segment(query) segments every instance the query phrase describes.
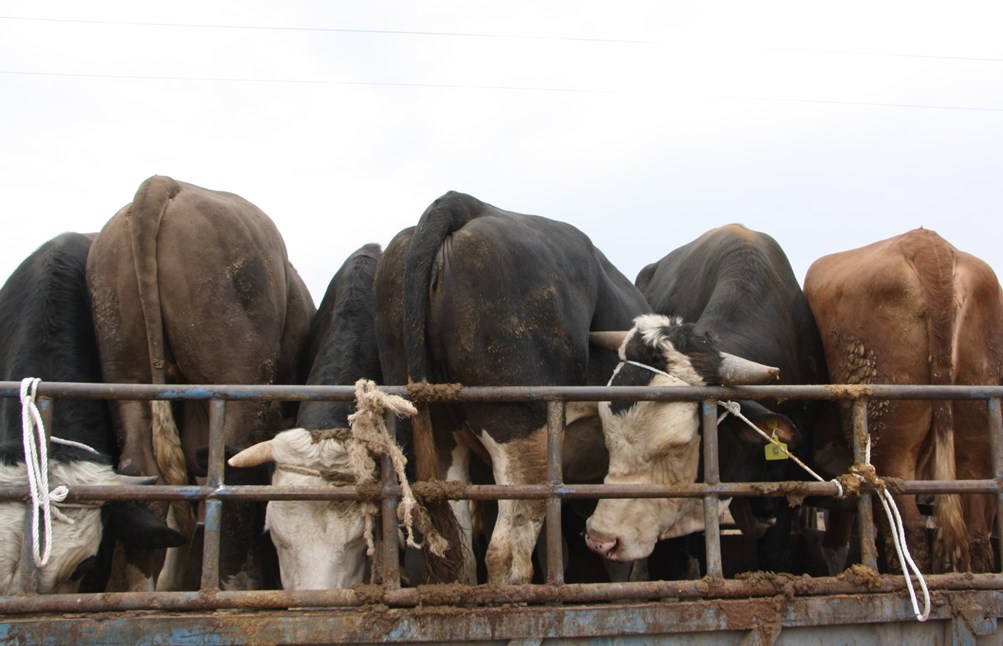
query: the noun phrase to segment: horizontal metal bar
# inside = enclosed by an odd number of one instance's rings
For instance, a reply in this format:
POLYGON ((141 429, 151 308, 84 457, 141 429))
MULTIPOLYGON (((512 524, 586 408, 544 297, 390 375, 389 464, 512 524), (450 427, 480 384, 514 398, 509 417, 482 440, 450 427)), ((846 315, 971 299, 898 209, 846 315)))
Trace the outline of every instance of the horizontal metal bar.
MULTIPOLYGON (((468 485, 451 481, 445 489, 436 489, 432 496, 455 500, 540 499, 555 497, 567 500, 609 498, 698 498, 706 495, 754 497, 831 497, 838 493, 834 483, 793 481, 703 484, 699 483, 664 485, 653 484, 613 485, 534 484, 530 485, 468 485)), ((67 502, 80 502, 110 500, 358 500, 379 501, 381 492, 397 497, 401 495, 400 487, 378 489, 377 485, 332 487, 280 486, 265 485, 216 487, 148 485, 118 486, 78 485, 69 490, 66 498, 67 502)), ((930 494, 951 493, 974 494, 996 494, 1003 491, 1000 481, 984 479, 955 481, 898 481, 894 491, 906 494, 930 494)), ((0 501, 25 501, 29 493, 27 485, 2 485, 0 489, 0 501)), ((420 498, 424 490, 421 482, 412 483, 420 498)), ((862 483, 861 488, 866 491, 872 490, 870 484, 862 483)))
MULTIPOLYGON (((885 400, 923 399, 940 400, 986 400, 1003 397, 1003 386, 982 385, 970 386, 896 385, 856 385, 743 386, 739 387, 641 386, 561 386, 465 387, 458 389, 453 397, 459 402, 496 402, 564 400, 573 401, 668 401, 784 398, 793 399, 836 400, 872 399, 885 400)), ((206 399, 272 400, 295 401, 320 400, 352 400, 356 390, 351 386, 252 385, 211 385, 93 384, 66 382, 42 382, 38 389, 39 396, 109 399, 162 399, 167 400, 206 399)), ((19 397, 20 382, 0 382, 0 397, 19 397)), ((403 386, 383 386, 379 389, 386 393, 409 397, 409 390, 403 386)))
MULTIPOLYGON (((394 607, 463 606, 490 605, 500 603, 589 603, 649 599, 715 599, 788 596, 810 596, 856 594, 869 591, 898 592, 906 589, 902 576, 876 575, 858 580, 853 577, 801 577, 764 574, 745 579, 702 578, 698 580, 548 585, 423 585, 407 588, 383 588, 370 584, 348 589, 316 590, 284 590, 108 593, 98 594, 64 594, 0 597, 0 614, 127 611, 142 610, 180 611, 185 610, 259 609, 351 607, 379 604, 394 607)), ((967 590, 1003 590, 1003 574, 955 574, 927 575, 927 583, 930 591, 967 590)))

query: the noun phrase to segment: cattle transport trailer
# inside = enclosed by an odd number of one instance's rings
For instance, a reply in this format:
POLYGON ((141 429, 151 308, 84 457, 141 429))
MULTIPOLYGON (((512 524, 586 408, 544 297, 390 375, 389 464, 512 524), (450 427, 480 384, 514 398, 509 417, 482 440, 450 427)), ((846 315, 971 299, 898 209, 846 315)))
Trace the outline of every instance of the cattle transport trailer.
MULTIPOLYGON (((997 537, 1003 520, 1003 458, 1000 445, 1002 387, 911 386, 687 387, 577 387, 463 388, 454 395, 461 401, 547 401, 550 413, 549 482, 532 486, 469 486, 448 495, 480 500, 517 497, 546 499, 547 570, 544 583, 519 586, 401 586, 395 509, 402 493, 385 458, 379 496, 385 535, 381 585, 322 591, 221 591, 218 572, 220 510, 227 501, 281 499, 355 499, 356 487, 277 488, 268 486, 227 486, 224 482, 221 428, 228 399, 352 400, 353 387, 177 386, 51 383, 38 386, 44 418, 62 398, 209 400, 212 429, 206 486, 78 487, 69 492, 68 501, 196 499, 205 503, 203 564, 200 591, 58 595, 34 595, 31 549, 23 549, 23 594, 0 598, 0 641, 9 644, 135 644, 326 643, 394 642, 639 643, 882 643, 897 642, 979 644, 999 644, 998 618, 1003 616, 1003 577, 1000 573, 928 575, 933 608, 927 622, 917 622, 902 576, 876 575, 874 528, 870 513, 861 514, 859 541, 864 568, 851 569, 836 577, 756 574, 727 578, 724 565, 733 548, 722 554, 718 499, 732 495, 834 495, 834 483, 720 483, 716 468, 717 400, 775 397, 851 400, 857 438, 866 427, 868 402, 893 399, 968 399, 985 401, 990 413, 994 479, 977 481, 909 481, 902 484, 905 493, 985 493, 997 497, 997 537), (705 577, 695 580, 580 584, 563 582, 560 514, 562 501, 603 497, 637 498, 666 496, 703 498, 707 523, 705 577), (561 482, 559 451, 564 401, 651 400, 701 400, 704 423, 704 483, 684 486, 622 485, 566 485, 561 482)), ((0 501, 26 501, 27 486, 0 487, 0 501)), ((0 381, 0 397, 18 397, 20 384, 0 381)), ((857 507, 869 511, 872 489, 864 487, 857 507)), ((407 397, 407 389, 387 387, 382 391, 407 397)), ((858 460, 864 449, 854 446, 858 460)))

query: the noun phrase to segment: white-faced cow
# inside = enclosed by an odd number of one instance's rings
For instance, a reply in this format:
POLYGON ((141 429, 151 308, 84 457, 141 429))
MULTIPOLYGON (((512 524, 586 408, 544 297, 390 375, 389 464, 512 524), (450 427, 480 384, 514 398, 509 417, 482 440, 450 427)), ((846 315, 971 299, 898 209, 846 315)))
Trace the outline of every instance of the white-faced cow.
MULTIPOLYGON (((825 381, 824 356, 814 318, 786 256, 772 237, 734 224, 709 231, 642 270, 635 281, 655 312, 687 321, 695 335, 712 338, 718 350, 778 368, 780 384, 810 384, 825 381)), ((588 538, 596 550, 626 559, 651 551, 654 539, 678 536, 703 528, 702 505, 698 499, 679 500, 602 500, 589 523, 588 538), (674 514, 668 508, 677 504, 686 509, 674 514)), ((727 416, 719 426, 719 464, 722 481, 801 480, 807 475, 789 460, 767 461, 762 438, 734 416, 727 416)), ((770 498, 744 499, 731 500, 731 510, 744 532, 758 539, 760 569, 790 571, 789 527, 791 515, 785 501, 770 498)), ((779 401, 741 401, 743 415, 767 433, 787 443, 791 449, 811 445, 807 438, 815 406, 802 400, 779 401)), ((608 440, 612 429, 619 429, 615 436, 627 446, 650 446, 651 438, 636 434, 640 427, 630 422, 645 404, 623 403, 603 406, 608 440)), ((679 349, 679 344, 664 327, 664 323, 645 321, 626 351, 651 354, 642 363, 658 361, 663 347, 679 349)), ((639 454, 636 465, 612 463, 610 481, 638 481, 650 457, 639 454)), ((664 470, 692 481, 698 472, 699 442, 693 442, 683 464, 664 470)), ((645 384, 652 380, 651 372, 629 363, 620 370, 612 384, 645 384)), ((697 374, 685 378, 689 384, 711 384, 702 365, 694 365, 697 374)), ((679 443, 691 442, 689 437, 670 440, 679 443)))
MULTIPOLYGON (((267 506, 266 525, 278 553, 282 584, 285 589, 317 589, 348 588, 364 581, 367 564, 364 513, 358 503, 343 501, 270 501, 267 506)), ((380 362, 373 323, 373 275, 382 252, 377 244, 368 244, 353 253, 331 280, 311 329, 308 358, 312 361, 307 385, 350 385, 363 378, 381 382, 380 362)), ((228 460, 231 466, 245 468, 274 462, 273 485, 350 485, 356 483, 346 444, 349 415, 353 412, 354 403, 341 401, 305 401, 299 407, 296 428, 282 432, 274 438, 246 449, 228 460)))
MULTIPOLYGON (((287 257, 285 245, 273 222, 260 209, 237 195, 205 189, 157 175, 142 183, 132 203, 120 210, 96 237, 88 260, 87 271, 104 379, 113 382, 136 383, 279 384, 302 383, 300 369, 315 308, 308 291, 287 257)), ((159 476, 165 484, 188 485, 197 463, 197 450, 208 443, 207 402, 189 401, 176 408, 182 413, 177 427, 168 402, 122 401, 115 405, 113 419, 122 444, 119 467, 123 472, 159 476)), ((224 508, 220 578, 229 587, 255 587, 261 578, 247 548, 256 538, 253 504, 227 503, 224 508)), ((240 449, 273 436, 281 426, 282 408, 273 402, 231 401, 227 405, 223 432, 227 446, 240 449)), ((137 564, 137 588, 152 586, 158 568, 150 555, 137 564)), ((191 532, 191 507, 181 503, 173 505, 175 521, 191 532)), ((165 577, 159 587, 169 589, 179 584, 165 577)))
MULTIPOLYGON (((615 352, 590 344, 590 331, 629 329, 649 308, 639 290, 615 268, 581 231, 567 224, 540 217, 504 211, 464 194, 451 192, 434 202, 425 212, 415 229, 399 235, 387 248, 376 275, 377 333, 385 381, 392 385, 410 381, 414 390, 423 384, 460 383, 466 386, 606 385, 619 359, 615 352)), ((415 421, 414 438, 417 478, 469 481, 470 450, 481 452, 490 459, 495 482, 502 484, 544 483, 546 475, 546 403, 468 404, 430 404, 431 429, 415 421)), ((488 580, 493 583, 527 583, 532 575, 531 557, 544 517, 543 500, 501 500, 486 557, 488 580)), ((566 436, 598 424, 596 406, 568 405, 566 436)), ((658 421, 689 425, 689 416, 680 422, 660 412, 674 405, 647 406, 627 423, 633 427, 658 421)), ((676 353, 658 357, 657 367, 676 375, 682 366, 676 353)), ((630 448, 607 438, 611 464, 630 448)), ((699 347, 715 366, 723 360, 709 341, 699 347)))
MULTIPOLYGON (((0 380, 15 381, 30 377, 61 382, 101 382, 101 376, 84 268, 92 239, 81 234, 67 233, 47 242, 21 263, 0 290, 0 380)), ((119 502, 104 504, 54 504, 57 510, 52 521, 51 552, 47 563, 39 569, 36 591, 40 593, 103 591, 109 574, 111 544, 102 537, 112 537, 153 548, 178 546, 184 538, 135 504, 119 502)), ((71 397, 53 402, 52 428, 53 443, 47 454, 50 487, 64 486, 134 484, 148 479, 117 475, 112 468, 118 452, 106 401, 71 397)), ((0 595, 16 594, 21 588, 20 564, 25 525, 25 505, 19 502, 0 503, 0 595)), ((20 401, 6 397, 0 403, 0 484, 14 485, 27 483, 20 401)))
MULTIPOLYGON (((986 263, 950 245, 933 231, 919 229, 860 248, 826 256, 810 265, 804 287, 822 334, 832 383, 865 384, 1000 385, 1003 372, 1003 295, 996 275, 986 263)), ((867 423, 872 437, 871 461, 879 477, 946 480, 991 478, 988 411, 983 401, 900 400, 870 403, 867 423)), ((937 495, 933 513, 937 528, 932 559, 915 496, 895 496, 904 521, 908 547, 922 571, 992 570, 993 556, 990 539, 996 505, 991 495, 937 495)), ((824 419, 838 424, 840 417, 846 442, 852 429, 846 408, 824 419)), ((848 532, 834 542, 826 541, 833 550, 848 540, 848 532)))

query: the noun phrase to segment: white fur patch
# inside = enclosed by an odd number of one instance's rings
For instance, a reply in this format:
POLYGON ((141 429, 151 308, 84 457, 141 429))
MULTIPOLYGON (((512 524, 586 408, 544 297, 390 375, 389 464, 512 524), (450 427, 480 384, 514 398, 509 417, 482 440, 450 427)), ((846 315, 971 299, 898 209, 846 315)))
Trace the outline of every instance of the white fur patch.
MULTIPOLYGON (((609 456, 609 469, 605 482, 609 484, 670 484, 695 482, 699 464, 700 428, 699 404, 695 402, 673 402, 639 401, 620 413, 613 412, 610 402, 600 402, 599 411, 609 456)), ((660 538, 680 536, 704 529, 702 507, 698 499, 601 499, 587 523, 587 531, 594 544, 616 545, 606 556, 610 560, 627 561, 647 558, 660 538)), ((666 363, 651 367, 668 374, 653 374, 650 386, 702 386, 706 383, 693 366, 688 356, 678 351, 662 333, 663 327, 680 324, 681 319, 649 314, 637 317, 632 334, 639 334, 645 344, 659 349, 666 363)), ((626 341, 619 352, 623 360, 626 341)))
MULTIPOLYGON (((266 508, 266 526, 278 554, 283 588, 298 590, 347 588, 364 582, 368 562, 365 535, 365 516, 358 503, 351 501, 269 501, 266 508)), ((318 471, 316 475, 279 469, 273 473, 272 484, 276 486, 316 486, 330 483, 319 472, 344 474, 349 479, 353 473, 348 454, 343 442, 332 437, 314 441, 314 435, 303 429, 292 429, 278 434, 272 441, 273 456, 276 463, 318 471)))
MULTIPOLYGON (((73 524, 54 518, 52 522, 52 548, 48 564, 39 569, 37 591, 42 594, 76 592, 77 582, 70 580, 79 563, 96 554, 101 540, 102 530, 99 507, 57 506, 62 514, 72 519, 73 524)), ((20 564, 24 531, 25 505, 18 502, 0 503, 0 595, 12 595, 20 591, 20 564)), ((49 462, 49 481, 52 488, 62 485, 71 488, 80 485, 97 485, 114 484, 116 475, 110 466, 84 461, 69 462, 49 462)), ((26 481, 24 464, 0 466, 0 485, 23 485, 26 481)))

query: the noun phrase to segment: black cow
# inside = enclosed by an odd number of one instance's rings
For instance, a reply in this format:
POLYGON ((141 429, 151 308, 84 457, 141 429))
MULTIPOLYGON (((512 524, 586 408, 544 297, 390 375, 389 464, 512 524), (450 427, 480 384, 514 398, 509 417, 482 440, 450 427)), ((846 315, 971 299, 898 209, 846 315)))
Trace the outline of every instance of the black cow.
MULTIPOLYGON (((363 582, 366 571, 365 516, 359 504, 346 502, 300 501, 272 501, 267 504, 266 524, 278 553, 283 587, 287 589, 314 589, 347 588, 363 582)), ((378 244, 368 244, 353 253, 332 279, 311 328, 308 355, 312 362, 307 385, 351 385, 361 378, 381 382, 379 355, 373 324, 373 275, 382 252, 378 244)), ((229 460, 230 465, 245 468, 273 462, 277 465, 271 480, 274 485, 316 485, 321 483, 354 484, 344 436, 336 431, 349 428, 348 417, 355 410, 352 401, 306 401, 299 406, 297 428, 282 432, 274 438, 246 449, 229 460)))
MULTIPOLYGON (((649 309, 641 292, 613 266, 582 232, 567 224, 536 216, 504 211, 464 194, 449 192, 427 208, 414 231, 404 231, 390 243, 378 267, 375 287, 377 334, 385 381, 390 384, 411 383, 414 391, 426 384, 458 382, 468 386, 562 385, 606 385, 618 361, 617 353, 589 343, 591 331, 624 330, 649 309)), ((429 428, 420 415, 413 427, 417 478, 467 481, 472 449, 490 460, 495 481, 501 485, 545 482, 547 410, 544 402, 533 403, 429 405, 429 428)), ((526 583, 532 578, 531 555, 544 518, 543 500, 501 500, 486 559, 488 578, 491 583, 526 583)), ((597 405, 571 404, 566 407, 566 437, 598 432, 597 405)), ((611 464, 620 459, 621 446, 607 434, 611 464)), ((460 511, 469 536, 469 517, 460 503, 453 508, 460 511)), ((700 348, 722 362, 712 343, 700 348)), ((644 406, 644 414, 665 410, 666 405, 644 406)), ((676 366, 663 359, 657 366, 675 373, 676 366)), ((687 338, 686 328, 671 326, 687 338)), ((469 579, 470 568, 458 574, 469 579)), ((728 367, 740 360, 725 359, 728 367)))
MULTIPOLYGON (((654 311, 693 322, 694 331, 715 337, 720 349, 780 369, 780 384, 815 384, 824 382, 826 374, 824 352, 812 312, 784 252, 772 237, 735 224, 713 229, 643 269, 635 281, 654 311)), ((743 421, 730 415, 721 422, 719 455, 723 481, 805 480, 807 474, 790 460, 766 461, 761 438, 750 432, 743 421)), ((733 499, 730 509, 744 531, 766 535, 759 543, 760 569, 790 571, 789 529, 791 515, 785 500, 772 498, 733 499)), ((816 407, 815 402, 791 399, 783 401, 741 402, 743 415, 771 434, 775 431, 801 458, 812 445, 809 435, 816 407)))
MULTIPOLYGON (((0 292, 0 380, 15 381, 30 377, 59 382, 101 382, 101 376, 84 268, 92 238, 68 232, 42 245, 13 272, 0 292)), ((43 593, 103 590, 108 577, 114 540, 160 548, 180 545, 184 538, 137 505, 122 502, 103 505, 56 505, 52 526, 52 551, 47 563, 39 571, 37 591, 43 593)), ((82 399, 60 399, 53 404, 51 447, 48 452, 50 487, 103 484, 132 484, 149 481, 116 474, 112 467, 119 454, 106 401, 82 399), (64 440, 84 446, 67 445, 64 440)), ((20 485, 26 482, 20 401, 5 397, 0 403, 0 482, 20 485)), ((0 506, 0 595, 14 594, 21 588, 17 574, 24 528, 24 504, 3 502, 0 506)))

